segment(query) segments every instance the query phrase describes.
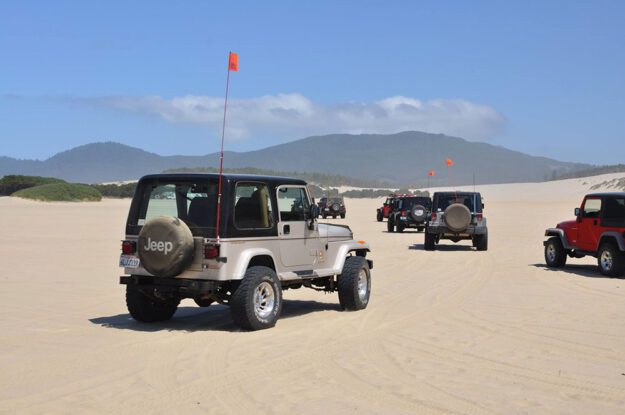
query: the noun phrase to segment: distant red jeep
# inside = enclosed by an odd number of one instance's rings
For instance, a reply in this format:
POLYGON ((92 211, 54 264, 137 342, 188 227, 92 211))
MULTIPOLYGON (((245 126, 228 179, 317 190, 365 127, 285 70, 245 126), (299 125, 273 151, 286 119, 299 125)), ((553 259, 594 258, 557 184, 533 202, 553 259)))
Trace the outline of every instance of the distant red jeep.
POLYGON ((384 220, 382 219, 388 218, 388 217, 391 212, 393 208, 393 203, 397 196, 398 195, 392 194, 390 194, 384 202, 382 207, 377 209, 376 212, 376 219, 380 222, 384 220))
POLYGON ((545 259, 548 267, 563 267, 566 263, 567 257, 580 258, 589 255, 597 258, 600 271, 604 275, 612 277, 619 277, 625 275, 625 193, 599 193, 586 195, 580 208, 575 209, 576 220, 562 222, 558 224, 556 228, 546 229, 545 236, 551 237, 544 242, 545 250, 545 259))

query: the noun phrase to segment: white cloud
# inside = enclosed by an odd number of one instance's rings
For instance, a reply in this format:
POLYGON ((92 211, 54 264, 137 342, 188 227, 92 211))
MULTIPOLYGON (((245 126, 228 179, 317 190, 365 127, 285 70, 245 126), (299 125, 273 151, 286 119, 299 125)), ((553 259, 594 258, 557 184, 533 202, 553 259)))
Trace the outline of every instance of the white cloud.
MULTIPOLYGON (((300 93, 271 95, 244 99, 230 99, 228 104, 227 135, 229 139, 244 139, 259 134, 274 134, 290 139, 306 135, 338 133, 393 133, 410 130, 414 130, 452 135, 474 140, 489 140, 501 131, 505 121, 503 116, 492 107, 459 99, 439 99, 424 101, 409 97, 397 96, 371 102, 348 102, 330 105, 313 102, 300 93)), ((127 112, 157 116, 169 122, 205 124, 220 132, 223 115, 223 97, 190 96, 167 99, 157 96, 133 97, 107 97, 80 100, 127 112)))

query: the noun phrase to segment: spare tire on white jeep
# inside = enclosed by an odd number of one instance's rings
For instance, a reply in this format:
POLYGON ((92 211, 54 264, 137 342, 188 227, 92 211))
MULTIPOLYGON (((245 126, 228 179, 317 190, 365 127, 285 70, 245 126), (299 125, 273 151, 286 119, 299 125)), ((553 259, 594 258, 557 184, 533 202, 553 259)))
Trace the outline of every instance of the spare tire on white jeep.
POLYGON ((175 277, 185 270, 193 260, 194 244, 192 232, 184 222, 177 218, 169 216, 157 216, 147 221, 139 233, 138 248, 139 258, 143 267, 152 274, 159 277, 175 277))

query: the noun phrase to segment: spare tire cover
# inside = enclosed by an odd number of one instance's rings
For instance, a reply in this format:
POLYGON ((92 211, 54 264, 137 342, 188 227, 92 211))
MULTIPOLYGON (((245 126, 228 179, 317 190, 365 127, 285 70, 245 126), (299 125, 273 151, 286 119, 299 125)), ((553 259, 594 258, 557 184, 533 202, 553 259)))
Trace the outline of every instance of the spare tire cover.
POLYGON ((417 205, 413 206, 410 212, 410 214, 414 220, 419 221, 424 220, 427 212, 425 207, 421 205, 417 205))
POLYGON ((188 226, 180 219, 170 216, 157 216, 147 221, 139 234, 138 247, 138 253, 142 266, 149 272, 155 276, 162 277, 172 277, 180 274, 193 261, 194 247, 193 236, 188 226))
POLYGON ((448 228, 453 231, 458 232, 465 230, 469 226, 471 222, 471 213, 469 209, 464 205, 459 203, 454 203, 447 207, 444 214, 444 220, 448 228))
POLYGON ((340 208, 340 205, 338 203, 334 203, 332 206, 332 208, 333 210, 338 212, 340 208))

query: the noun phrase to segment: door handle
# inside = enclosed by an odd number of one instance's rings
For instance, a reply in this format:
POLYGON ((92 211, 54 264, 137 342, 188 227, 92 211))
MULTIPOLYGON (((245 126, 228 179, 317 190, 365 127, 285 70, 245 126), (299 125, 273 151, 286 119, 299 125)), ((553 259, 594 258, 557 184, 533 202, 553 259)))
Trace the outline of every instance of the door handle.
POLYGON ((283 234, 290 234, 290 226, 289 224, 285 224, 283 227, 283 234))
POLYGON ((598 223, 598 222, 595 218, 594 223, 595 227, 598 223))

